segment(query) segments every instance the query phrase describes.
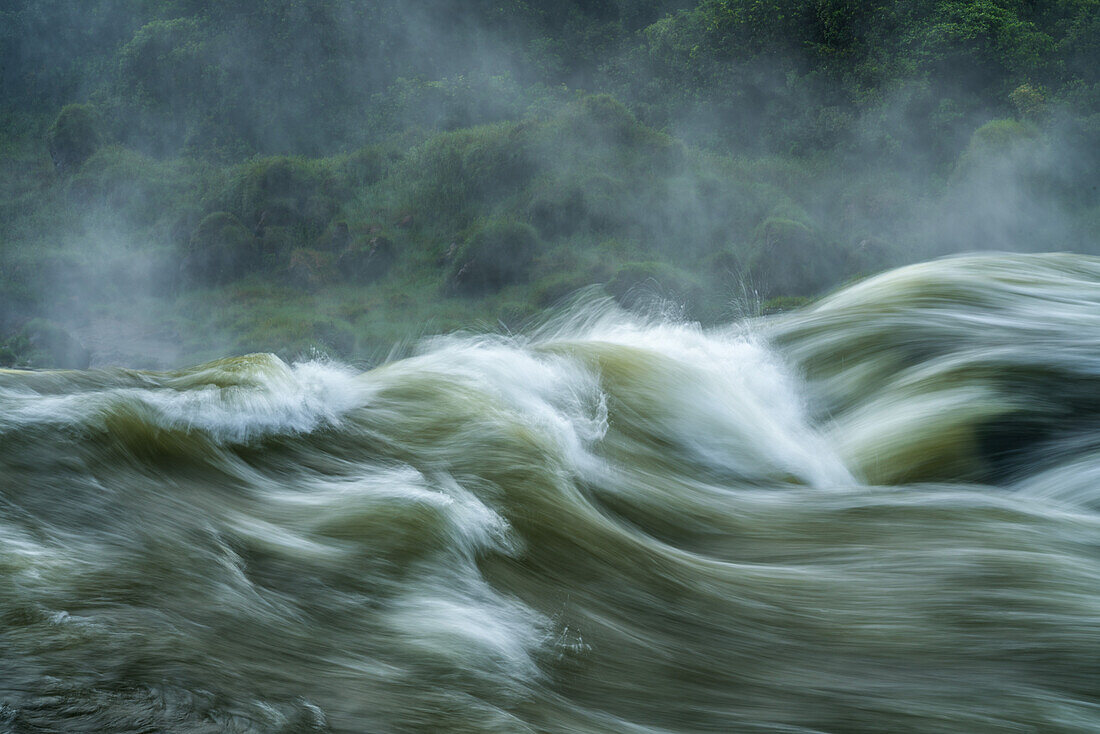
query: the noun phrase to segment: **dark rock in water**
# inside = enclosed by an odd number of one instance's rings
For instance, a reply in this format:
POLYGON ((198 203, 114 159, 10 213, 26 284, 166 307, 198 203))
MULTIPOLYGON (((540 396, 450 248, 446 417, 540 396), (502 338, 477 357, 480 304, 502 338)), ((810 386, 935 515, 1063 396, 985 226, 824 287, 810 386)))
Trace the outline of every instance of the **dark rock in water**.
POLYGON ((90 364, 91 352, 65 329, 55 323, 42 319, 31 319, 21 331, 29 351, 25 355, 26 366, 63 369, 86 369, 90 364))
POLYGON ((191 237, 188 250, 181 264, 181 274, 186 281, 208 284, 225 283, 241 277, 260 264, 260 255, 256 240, 248 229, 234 216, 226 212, 217 212, 207 216, 201 221, 191 237))
POLYGON ((396 257, 395 247, 389 239, 378 235, 364 245, 348 247, 338 258, 336 266, 342 277, 352 282, 363 284, 377 280, 385 276, 392 267, 396 257))

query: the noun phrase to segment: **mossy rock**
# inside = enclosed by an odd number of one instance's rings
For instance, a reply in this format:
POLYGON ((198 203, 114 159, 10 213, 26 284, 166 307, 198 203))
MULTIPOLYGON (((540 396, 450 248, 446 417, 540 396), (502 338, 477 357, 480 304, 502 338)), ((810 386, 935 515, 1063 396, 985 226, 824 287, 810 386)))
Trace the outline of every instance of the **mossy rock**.
POLYGON ((630 223, 632 209, 636 204, 630 200, 629 186, 625 181, 606 174, 596 174, 586 178, 581 184, 583 195, 586 219, 583 224, 592 231, 599 233, 611 233, 621 230, 630 223))
POLYGON ((182 273, 185 280, 206 284, 219 284, 238 279, 261 264, 258 244, 253 234, 232 214, 225 212, 215 212, 202 219, 191 238, 189 248, 182 265, 182 273))
POLYGON ((175 164, 155 159, 136 151, 113 145, 100 147, 67 181, 66 191, 76 203, 107 209, 114 217, 128 219, 131 223, 145 226, 160 222, 164 227, 170 227, 171 217, 181 210, 193 207, 194 203, 180 193, 195 182, 175 164))
POLYGON ((757 227, 747 260, 747 273, 749 284, 765 297, 784 296, 809 296, 817 294, 835 280, 839 270, 837 254, 831 250, 816 231, 805 222, 771 215, 757 227))
POLYGON ((564 112, 558 119, 558 130, 563 139, 559 141, 575 151, 614 156, 618 161, 653 172, 660 171, 667 173, 686 163, 686 148, 671 137, 642 124, 626 106, 609 94, 597 94, 584 97, 564 112))
POLYGON ((710 278, 722 282, 728 282, 739 278, 744 267, 744 256, 731 249, 723 248, 706 255, 702 261, 704 272, 708 274, 710 278))
POLYGON ((71 104, 62 108, 58 116, 47 132, 47 144, 50 155, 56 169, 62 173, 71 173, 77 169, 96 152, 102 143, 97 115, 91 105, 71 104))
POLYGON ((628 144, 647 139, 655 139, 659 134, 642 125, 630 110, 618 100, 610 94, 594 94, 582 98, 577 104, 576 122, 580 124, 582 134, 596 135, 616 144, 628 144))
POLYGON ((497 220, 478 227, 467 237, 455 254, 448 277, 448 284, 454 292, 465 295, 482 295, 495 292, 509 285, 526 282, 536 255, 540 248, 540 241, 534 229, 529 225, 511 220, 497 220))

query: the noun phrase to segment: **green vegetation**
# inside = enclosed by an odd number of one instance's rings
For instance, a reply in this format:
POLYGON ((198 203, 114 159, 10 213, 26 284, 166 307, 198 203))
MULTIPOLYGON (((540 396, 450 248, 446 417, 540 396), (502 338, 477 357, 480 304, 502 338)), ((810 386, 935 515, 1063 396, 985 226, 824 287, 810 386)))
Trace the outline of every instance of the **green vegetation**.
POLYGON ((0 20, 0 364, 60 364, 29 336, 43 322, 88 344, 96 361, 188 361, 258 349, 292 357, 321 350, 347 358, 374 358, 408 337, 458 328, 511 328, 591 284, 631 309, 659 299, 704 322, 784 309, 879 269, 955 251, 978 249, 1099 251, 1100 0, 1029 4, 1007 0, 891 2, 701 0, 469 2, 434 0, 415 10, 396 0, 323 0, 317 3, 100 0, 77 4, 48 0, 8 4, 0 20))

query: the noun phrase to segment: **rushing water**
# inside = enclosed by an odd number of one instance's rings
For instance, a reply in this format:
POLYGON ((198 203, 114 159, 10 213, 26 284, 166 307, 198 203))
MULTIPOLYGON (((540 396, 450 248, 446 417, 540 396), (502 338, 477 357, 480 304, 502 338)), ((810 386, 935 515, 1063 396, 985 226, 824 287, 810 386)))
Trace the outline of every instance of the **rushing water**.
POLYGON ((1100 730, 1100 261, 1074 256, 990 256, 952 259, 898 270, 846 289, 799 313, 711 329, 628 316, 605 304, 590 303, 523 338, 456 336, 429 341, 414 355, 361 374, 327 363, 286 364, 267 354, 242 357, 167 374, 117 370, 0 374, 0 730, 16 732, 1095 732, 1100 730))

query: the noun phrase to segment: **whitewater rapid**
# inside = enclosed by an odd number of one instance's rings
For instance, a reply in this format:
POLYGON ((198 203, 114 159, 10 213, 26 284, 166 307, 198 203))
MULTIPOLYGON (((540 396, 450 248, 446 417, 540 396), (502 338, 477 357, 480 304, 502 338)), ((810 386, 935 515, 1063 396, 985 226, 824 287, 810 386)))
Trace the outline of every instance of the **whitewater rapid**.
POLYGON ((606 301, 588 299, 522 336, 459 334, 426 340, 410 355, 362 373, 333 362, 284 363, 272 355, 251 355, 166 373, 113 370, 0 374, 0 730, 16 732, 930 732, 1096 732, 1100 722, 1100 260, 1070 255, 959 257, 903 268, 848 287, 798 312, 711 328, 625 313, 606 301))

